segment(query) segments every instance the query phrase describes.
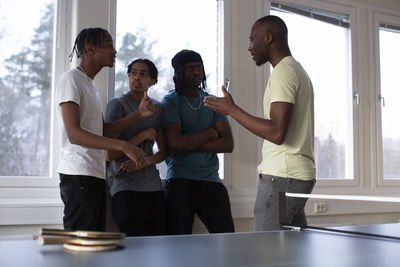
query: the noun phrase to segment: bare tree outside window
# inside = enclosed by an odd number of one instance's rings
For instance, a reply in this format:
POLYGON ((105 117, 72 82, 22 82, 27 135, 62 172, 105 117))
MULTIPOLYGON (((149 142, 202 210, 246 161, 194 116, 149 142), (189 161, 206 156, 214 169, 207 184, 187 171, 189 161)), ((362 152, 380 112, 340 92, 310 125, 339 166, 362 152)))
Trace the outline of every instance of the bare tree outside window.
POLYGON ((31 24, 25 22, 21 24, 21 14, 18 8, 11 8, 19 1, 3 1, 0 14, 4 26, 0 31, 0 50, 4 51, 0 55, 1 66, 0 73, 0 149, 1 153, 0 162, 0 176, 49 176, 50 136, 51 82, 54 12, 53 3, 49 1, 34 2, 42 9, 36 13, 31 10, 30 16, 36 20, 35 27, 31 29, 33 33, 27 43, 18 47, 16 52, 12 53, 8 42, 22 33, 17 31, 17 25, 22 24, 27 28, 24 34, 28 34, 31 24))
POLYGON ((399 88, 400 80, 398 73, 397 61, 398 63, 400 59, 399 45, 400 47, 400 27, 396 26, 396 30, 385 27, 381 27, 379 31, 380 56, 381 94, 380 92, 381 101, 382 139, 383 179, 400 179, 400 132, 398 126, 398 115, 400 112, 399 102, 400 104, 400 92, 399 88))

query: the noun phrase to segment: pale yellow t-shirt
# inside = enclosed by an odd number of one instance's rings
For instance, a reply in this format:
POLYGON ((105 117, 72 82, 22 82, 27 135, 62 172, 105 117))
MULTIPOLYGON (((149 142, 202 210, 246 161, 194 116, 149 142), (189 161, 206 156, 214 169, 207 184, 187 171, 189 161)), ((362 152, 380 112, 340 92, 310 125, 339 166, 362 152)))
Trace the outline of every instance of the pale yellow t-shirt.
POLYGON ((313 150, 314 144, 314 102, 313 87, 310 79, 301 65, 292 57, 289 56, 282 59, 274 68, 269 79, 264 95, 263 105, 264 107, 264 117, 270 120, 270 107, 272 102, 288 102, 294 104, 294 107, 292 115, 283 144, 277 145, 264 139, 262 151, 262 161, 258 167, 258 173, 288 178, 292 178, 302 180, 311 180, 315 178, 315 167, 313 150))

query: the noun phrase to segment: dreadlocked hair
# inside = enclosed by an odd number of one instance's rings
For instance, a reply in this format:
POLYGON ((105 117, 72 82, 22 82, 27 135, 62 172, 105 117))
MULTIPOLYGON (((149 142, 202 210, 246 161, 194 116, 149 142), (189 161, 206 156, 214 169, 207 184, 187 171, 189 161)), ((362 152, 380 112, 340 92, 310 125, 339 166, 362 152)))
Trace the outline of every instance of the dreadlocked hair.
POLYGON ((69 55, 70 61, 71 62, 74 55, 75 53, 78 59, 79 58, 85 53, 85 45, 88 44, 92 45, 96 48, 101 47, 103 46, 103 42, 105 38, 106 34, 108 34, 107 30, 100 28, 86 28, 81 31, 76 38, 75 41, 71 54, 69 55))
MULTIPOLYGON (((178 94, 183 93, 184 89, 184 65, 176 69, 174 75, 173 79, 175 86, 175 90, 178 94)), ((206 82, 206 77, 204 69, 204 66, 203 69, 203 76, 204 78, 199 87, 199 90, 205 91, 207 87, 206 82)))

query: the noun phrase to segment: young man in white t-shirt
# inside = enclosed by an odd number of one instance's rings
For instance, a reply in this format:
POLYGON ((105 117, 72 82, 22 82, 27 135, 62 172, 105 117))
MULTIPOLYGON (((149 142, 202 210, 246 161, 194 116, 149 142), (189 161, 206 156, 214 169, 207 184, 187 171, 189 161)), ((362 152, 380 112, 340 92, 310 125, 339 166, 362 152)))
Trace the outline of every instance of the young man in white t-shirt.
POLYGON ((88 28, 82 30, 77 37, 70 57, 72 58, 75 52, 80 61, 79 66, 63 74, 59 81, 57 88, 57 115, 61 141, 60 163, 58 169, 60 176, 60 187, 61 197, 65 205, 63 221, 65 229, 101 231, 105 231, 106 206, 105 159, 103 150, 112 150, 121 151, 139 166, 144 162, 144 152, 137 147, 125 141, 112 138, 141 118, 150 115, 154 112, 154 105, 147 97, 143 99, 137 112, 130 114, 122 119, 108 124, 104 124, 102 113, 101 103, 96 86, 93 79, 103 67, 113 67, 116 53, 111 35, 106 30, 99 28, 88 28))
MULTIPOLYGON (((223 86, 224 98, 205 98, 205 105, 210 108, 225 115, 229 115, 251 132, 264 139, 262 151, 262 161, 258 168, 259 175, 257 196, 254 211, 254 227, 255 231, 276 230, 281 228, 279 218, 279 192, 311 193, 315 183, 315 167, 313 151, 314 135, 314 116, 313 87, 310 79, 304 69, 292 56, 288 44, 288 32, 284 21, 278 17, 269 15, 257 20, 251 29, 249 50, 257 66, 270 62, 274 69, 269 78, 263 101, 264 111, 264 118, 252 116, 235 104, 231 96, 223 86)), ((307 222, 304 210, 306 199, 298 198, 288 198, 286 202, 286 219, 284 223, 305 226, 307 222)))

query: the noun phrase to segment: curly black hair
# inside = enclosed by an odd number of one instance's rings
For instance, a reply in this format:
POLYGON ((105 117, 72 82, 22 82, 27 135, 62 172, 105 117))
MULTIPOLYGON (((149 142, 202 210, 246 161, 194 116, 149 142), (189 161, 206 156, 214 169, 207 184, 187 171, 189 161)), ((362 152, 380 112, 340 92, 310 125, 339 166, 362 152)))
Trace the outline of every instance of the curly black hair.
POLYGON ((157 83, 158 79, 158 72, 157 68, 153 62, 147 59, 140 58, 134 60, 128 65, 127 70, 127 74, 129 75, 131 71, 132 66, 136 63, 142 63, 146 64, 149 70, 149 74, 151 78, 155 80, 155 83, 157 83))

